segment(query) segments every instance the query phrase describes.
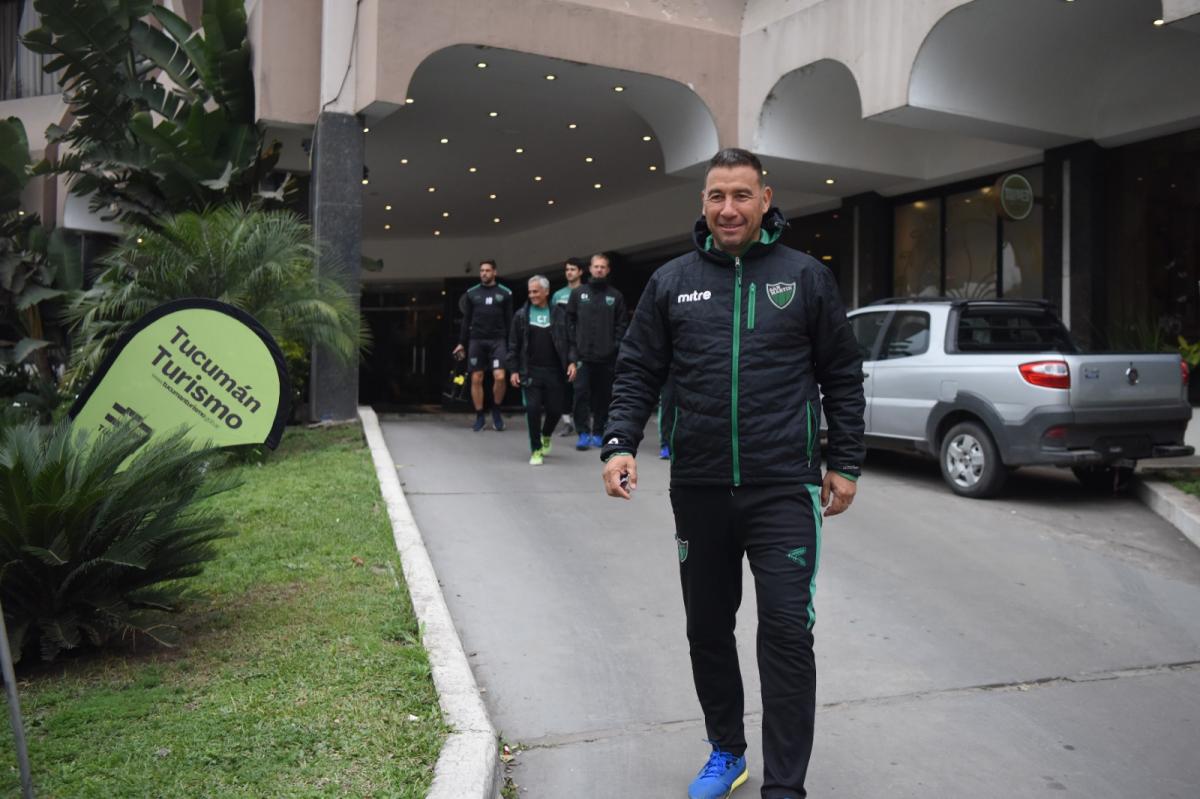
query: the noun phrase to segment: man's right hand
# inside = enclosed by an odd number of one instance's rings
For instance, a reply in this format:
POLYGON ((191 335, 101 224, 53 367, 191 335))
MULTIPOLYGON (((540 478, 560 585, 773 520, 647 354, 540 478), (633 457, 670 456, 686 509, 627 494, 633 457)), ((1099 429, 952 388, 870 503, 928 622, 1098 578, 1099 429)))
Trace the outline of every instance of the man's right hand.
POLYGON ((628 455, 614 455, 605 462, 603 472, 603 479, 606 491, 609 496, 626 499, 631 499, 631 492, 637 487, 637 470, 635 457, 628 455), (622 486, 622 478, 627 476, 627 480, 622 486))
POLYGON ((454 348, 452 352, 452 356, 457 360, 462 360, 464 356, 465 352, 464 346, 460 343, 454 348))
POLYGON ((520 376, 518 372, 513 372, 510 376, 510 381, 511 385, 515 388, 519 388, 521 384, 520 376))

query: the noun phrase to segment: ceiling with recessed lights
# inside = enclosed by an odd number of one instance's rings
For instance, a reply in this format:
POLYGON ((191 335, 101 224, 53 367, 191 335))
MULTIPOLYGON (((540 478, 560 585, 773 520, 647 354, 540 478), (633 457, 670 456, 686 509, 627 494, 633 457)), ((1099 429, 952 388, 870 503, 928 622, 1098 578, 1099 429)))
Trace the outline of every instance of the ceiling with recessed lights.
POLYGON ((663 79, 491 48, 460 46, 439 51, 421 64, 409 87, 410 102, 384 119, 366 121, 366 174, 364 186, 364 235, 371 238, 476 237, 543 226, 554 221, 690 181, 667 174, 658 133, 636 108, 639 94, 662 92, 663 79))

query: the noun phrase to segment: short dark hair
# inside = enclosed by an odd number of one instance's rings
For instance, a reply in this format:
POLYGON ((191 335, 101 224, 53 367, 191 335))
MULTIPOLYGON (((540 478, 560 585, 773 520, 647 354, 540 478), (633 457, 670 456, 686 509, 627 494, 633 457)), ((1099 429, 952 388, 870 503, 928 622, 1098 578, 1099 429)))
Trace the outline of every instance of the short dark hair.
POLYGON ((582 270, 586 270, 589 265, 589 259, 576 256, 568 258, 566 264, 569 265, 574 266, 582 270))
POLYGON ((480 261, 479 266, 482 267, 485 265, 492 265, 493 270, 497 270, 497 264, 495 259, 488 258, 480 261))
POLYGON ((715 168, 729 168, 741 166, 748 166, 754 169, 758 175, 760 182, 763 172, 762 163, 756 155, 747 150, 739 148, 724 148, 719 151, 711 158, 705 171, 705 176, 715 168))
POLYGON ((590 266, 590 260, 597 258, 602 258, 611 269, 612 263, 612 258, 610 254, 606 252, 601 251, 593 254, 589 259, 588 265, 590 266))

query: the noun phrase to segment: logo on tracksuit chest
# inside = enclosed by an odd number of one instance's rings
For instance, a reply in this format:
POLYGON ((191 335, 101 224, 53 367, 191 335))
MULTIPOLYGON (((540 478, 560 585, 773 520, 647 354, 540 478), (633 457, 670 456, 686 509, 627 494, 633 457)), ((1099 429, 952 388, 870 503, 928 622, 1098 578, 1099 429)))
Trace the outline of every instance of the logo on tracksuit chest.
POLYGON ((769 300, 773 306, 780 310, 785 309, 795 297, 796 289, 796 282, 786 283, 780 283, 770 283, 766 284, 766 292, 769 300))

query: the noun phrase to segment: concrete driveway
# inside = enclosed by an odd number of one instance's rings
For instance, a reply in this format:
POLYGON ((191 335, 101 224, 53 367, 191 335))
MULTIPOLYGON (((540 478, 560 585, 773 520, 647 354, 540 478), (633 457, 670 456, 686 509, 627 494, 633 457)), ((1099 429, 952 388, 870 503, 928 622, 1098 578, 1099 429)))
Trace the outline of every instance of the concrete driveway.
MULTIPOLYGON (((827 521, 817 590, 818 730, 809 781, 810 797, 992 799, 1038 796, 1078 796, 1093 799, 1196 799, 1200 792, 1200 551, 1134 499, 1089 496, 1069 475, 1051 470, 1018 471, 1003 500, 973 501, 956 497, 942 484, 935 464, 907 456, 871 455, 852 511, 827 521)), ((571 439, 556 437, 545 467, 528 467, 523 418, 512 417, 507 431, 471 433, 467 416, 414 415, 382 419, 385 436, 497 729, 509 743, 522 747, 513 776, 527 798, 678 797, 708 754, 688 662, 665 462, 644 453, 639 491, 632 503, 608 499, 600 489, 598 453, 573 451, 571 439)), ((746 682, 751 780, 736 796, 757 797, 761 774, 752 581, 748 575, 738 632, 746 682)))

